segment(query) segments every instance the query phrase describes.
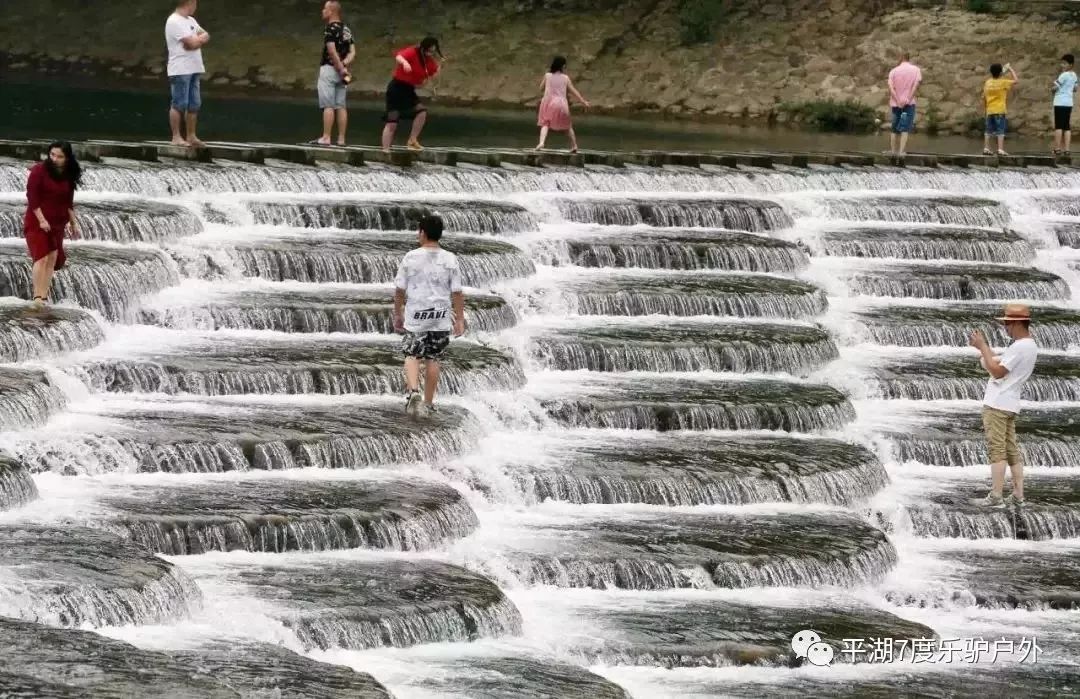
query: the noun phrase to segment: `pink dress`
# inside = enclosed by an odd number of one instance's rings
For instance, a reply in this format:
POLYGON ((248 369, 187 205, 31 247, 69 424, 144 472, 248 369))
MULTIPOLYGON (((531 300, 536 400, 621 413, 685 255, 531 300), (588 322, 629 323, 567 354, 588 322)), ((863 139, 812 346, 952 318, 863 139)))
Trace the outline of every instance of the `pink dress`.
POLYGON ((549 73, 545 75, 545 93, 539 107, 538 126, 546 126, 555 131, 567 131, 572 127, 567 91, 570 80, 564 73, 549 73))

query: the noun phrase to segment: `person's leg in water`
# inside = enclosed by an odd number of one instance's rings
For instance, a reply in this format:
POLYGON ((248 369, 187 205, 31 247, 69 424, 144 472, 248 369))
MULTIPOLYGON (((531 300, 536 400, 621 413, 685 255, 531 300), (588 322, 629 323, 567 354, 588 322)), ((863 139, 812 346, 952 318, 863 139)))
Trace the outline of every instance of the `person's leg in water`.
POLYGON ((415 416, 419 410, 421 401, 419 390, 419 384, 420 368, 423 361, 419 356, 407 356, 404 363, 404 367, 406 382, 406 390, 407 394, 406 409, 407 414, 415 416))
POLYGON ((416 150, 423 149, 419 141, 419 137, 426 123, 427 117, 427 111, 423 109, 415 114, 407 146, 411 149, 416 150))
POLYGON ((348 120, 348 113, 346 108, 343 107, 336 109, 337 128, 338 132, 337 145, 342 146, 346 146, 346 139, 348 120))
POLYGON ((549 126, 544 126, 540 127, 540 132, 538 145, 536 146, 536 150, 540 150, 546 148, 546 141, 550 130, 549 126))
POLYGON ((982 416, 991 467, 992 484, 990 492, 984 499, 978 500, 976 504, 991 507, 1003 507, 1002 493, 1004 489, 1005 475, 1008 459, 1007 453, 1008 413, 984 405, 982 416))
POLYGON ((427 359, 425 369, 424 402, 424 407, 429 410, 432 408, 435 396, 437 391, 440 374, 440 364, 438 360, 434 359, 427 359))
POLYGON ((570 143, 570 151, 575 154, 578 150, 578 143, 576 137, 576 133, 572 127, 568 129, 568 136, 570 143))
POLYGON ((58 253, 56 250, 33 262, 32 279, 33 293, 35 302, 40 301, 42 304, 48 300, 51 286, 51 282, 58 253))
POLYGON ((1024 490, 1023 486, 1024 478, 1022 458, 1019 451, 1016 433, 1016 416, 1011 416, 1006 434, 1006 457, 1012 477, 1013 492, 1009 502, 1014 505, 1024 505, 1024 490))

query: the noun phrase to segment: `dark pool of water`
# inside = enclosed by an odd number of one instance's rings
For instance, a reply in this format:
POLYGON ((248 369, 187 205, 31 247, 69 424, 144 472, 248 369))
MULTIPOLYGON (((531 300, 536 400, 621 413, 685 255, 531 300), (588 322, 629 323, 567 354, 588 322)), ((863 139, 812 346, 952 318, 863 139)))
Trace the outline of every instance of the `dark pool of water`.
MULTIPOLYGON (((133 88, 74 85, 51 79, 10 76, 0 79, 0 138, 35 138, 155 140, 168 138, 166 115, 169 97, 163 81, 160 92, 148 91, 142 82, 133 88)), ((660 117, 624 118, 594 115, 578 109, 574 122, 583 148, 621 150, 680 150, 879 151, 888 146, 886 134, 856 135, 831 134, 671 120, 660 117)), ((206 86, 199 134, 206 140, 299 143, 318 137, 321 127, 313 92, 310 99, 293 96, 223 96, 220 88, 206 86)), ((537 132, 533 110, 494 110, 445 106, 436 99, 431 104, 430 119, 423 141, 433 146, 528 148, 536 144, 537 132)), ((350 108, 350 144, 377 145, 380 135, 382 106, 378 101, 353 99, 350 108)), ((910 152, 959 153, 981 151, 981 140, 962 137, 913 136, 910 152)), ((1029 138, 1010 141, 1010 148, 1016 152, 1045 150, 1042 140, 1029 138)), ((548 146, 561 149, 567 143, 561 134, 552 134, 548 146)))

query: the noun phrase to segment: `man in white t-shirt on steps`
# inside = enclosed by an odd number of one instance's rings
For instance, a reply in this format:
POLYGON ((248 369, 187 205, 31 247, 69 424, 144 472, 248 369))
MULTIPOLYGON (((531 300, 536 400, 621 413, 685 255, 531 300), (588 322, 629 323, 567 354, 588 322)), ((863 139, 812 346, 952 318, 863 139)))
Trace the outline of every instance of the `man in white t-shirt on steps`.
POLYGON ((405 371, 407 394, 406 413, 413 416, 425 416, 431 412, 440 374, 439 360, 449 344, 451 335, 459 336, 464 333, 464 298, 458 261, 455 255, 441 248, 440 243, 444 228, 442 219, 437 216, 425 216, 419 223, 418 240, 420 247, 407 253, 400 264, 395 278, 394 323, 396 332, 403 332, 402 351, 405 356, 405 371), (420 363, 426 363, 423 404, 419 392, 420 363))
POLYGON ((198 138, 197 129, 198 114, 201 107, 201 77, 205 70, 201 50, 210 40, 210 36, 193 17, 197 7, 197 0, 177 0, 176 11, 166 20, 165 35, 168 54, 167 74, 169 78, 171 99, 169 117, 173 145, 204 146, 198 138), (182 121, 186 127, 186 139, 181 132, 182 121))
POLYGON ((984 398, 982 416, 988 444, 992 473, 992 487, 990 494, 974 503, 986 507, 1001 508, 1007 504, 1016 507, 1024 505, 1023 470, 1016 437, 1016 419, 1019 412, 1023 389, 1034 370, 1039 349, 1030 333, 1031 312, 1026 304, 1012 303, 1005 306, 1003 316, 996 319, 1004 324, 1012 343, 1000 356, 995 356, 982 333, 977 331, 972 334, 970 344, 981 352, 980 362, 990 375, 984 398), (1014 490, 1006 502, 1003 495, 1006 465, 1010 468, 1014 490))

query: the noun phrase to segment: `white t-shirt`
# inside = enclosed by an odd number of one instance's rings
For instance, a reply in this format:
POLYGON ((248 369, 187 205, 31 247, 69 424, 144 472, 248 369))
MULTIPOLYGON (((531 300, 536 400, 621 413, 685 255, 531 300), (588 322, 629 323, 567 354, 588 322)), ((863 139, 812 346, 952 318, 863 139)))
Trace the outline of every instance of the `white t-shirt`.
POLYGON ((398 269, 395 280, 396 288, 405 290, 406 295, 405 318, 405 329, 410 332, 452 331, 453 325, 451 294, 462 290, 460 269, 456 255, 440 248, 425 248, 421 247, 406 254, 398 269))
POLYGON ((1006 376, 1000 379, 991 378, 988 382, 984 398, 984 405, 1012 413, 1020 413, 1020 402, 1024 385, 1032 374, 1037 360, 1038 346, 1032 338, 1024 338, 1013 342, 999 358, 1000 364, 1008 370, 1006 376))
POLYGON ((201 49, 189 50, 184 47, 182 39, 195 35, 202 29, 194 17, 184 17, 174 12, 168 19, 165 26, 165 35, 168 54, 167 75, 171 77, 205 72, 201 49))

